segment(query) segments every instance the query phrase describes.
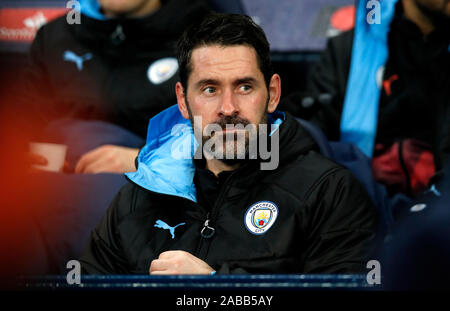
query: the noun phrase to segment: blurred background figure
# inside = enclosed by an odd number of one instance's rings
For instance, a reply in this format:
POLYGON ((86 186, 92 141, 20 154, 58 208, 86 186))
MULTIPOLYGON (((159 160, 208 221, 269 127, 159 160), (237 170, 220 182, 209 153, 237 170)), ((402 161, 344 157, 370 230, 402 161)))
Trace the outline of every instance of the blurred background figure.
POLYGON ((372 169, 375 179, 386 185, 390 195, 401 192, 413 197, 430 187, 430 180, 442 167, 450 148, 450 46, 450 2, 446 0, 384 0, 366 9, 367 1, 358 1, 355 29, 330 39, 320 60, 312 72, 308 88, 318 98, 322 100, 311 119, 323 129, 329 139, 355 143, 366 155, 372 158, 372 169), (372 17, 371 13, 379 14, 379 23, 369 23, 372 17))

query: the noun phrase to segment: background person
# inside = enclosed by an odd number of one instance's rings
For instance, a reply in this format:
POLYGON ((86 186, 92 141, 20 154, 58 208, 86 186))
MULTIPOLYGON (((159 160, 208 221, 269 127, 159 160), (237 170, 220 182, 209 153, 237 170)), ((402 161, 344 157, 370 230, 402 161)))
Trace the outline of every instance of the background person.
POLYGON ((134 160, 145 136, 149 118, 175 103, 176 98, 173 90, 177 77, 177 68, 174 45, 181 32, 193 21, 201 17, 209 11, 208 2, 200 0, 81 0, 81 24, 69 24, 64 16, 50 22, 39 29, 30 51, 30 65, 24 77, 26 89, 20 98, 25 105, 32 104, 35 113, 32 121, 36 126, 36 140, 48 140, 69 145, 69 167, 76 173, 97 173, 106 172, 121 173, 135 170, 134 160), (116 129, 125 136, 121 139, 107 134, 116 129), (87 121, 74 124, 66 119, 87 121))
POLYGON ((443 162, 450 149, 450 109, 449 105, 450 75, 450 59, 449 54, 450 36, 448 30, 450 26, 450 2, 446 0, 387 0, 379 2, 381 10, 375 13, 381 15, 380 24, 368 24, 367 19, 369 11, 366 7, 366 1, 358 1, 355 29, 331 39, 318 64, 313 70, 309 82, 309 90, 316 95, 329 94, 328 100, 311 119, 323 129, 329 139, 355 143, 367 155, 372 158, 372 168, 375 179, 386 185, 391 194, 401 192, 413 196, 427 189, 432 176, 443 167, 443 162))
MULTIPOLYGON (((138 172, 127 174, 131 182, 121 189, 105 215, 92 233, 80 262, 84 273, 99 274, 190 274, 231 273, 357 273, 365 270, 366 259, 372 249, 377 222, 376 212, 366 192, 349 171, 320 155, 314 141, 292 116, 276 110, 281 94, 280 75, 272 73, 268 43, 264 33, 249 17, 238 15, 214 14, 190 26, 177 43, 181 79, 176 86, 178 105, 166 110, 150 120, 148 142, 138 156, 138 172), (190 118, 202 116, 202 129, 211 124, 220 124, 223 132, 228 124, 274 124, 279 132, 279 166, 274 170, 261 170, 262 158, 238 160, 218 158, 194 160, 195 146, 191 145, 194 138, 190 118), (176 158, 171 154, 172 146, 189 145, 189 157, 176 158), (180 132, 173 133, 174 125, 180 132)), ((235 156, 237 152, 236 141, 231 144, 223 143, 223 148, 235 156)), ((203 141, 216 140, 215 135, 204 134, 203 141)))

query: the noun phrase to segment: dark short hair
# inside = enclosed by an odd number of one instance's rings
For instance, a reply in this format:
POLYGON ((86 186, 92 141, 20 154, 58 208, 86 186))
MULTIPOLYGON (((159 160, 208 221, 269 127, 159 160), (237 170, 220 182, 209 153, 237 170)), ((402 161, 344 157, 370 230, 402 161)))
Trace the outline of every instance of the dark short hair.
POLYGON ((211 13, 203 19, 191 25, 182 35, 179 39, 177 45, 180 81, 185 89, 187 86, 187 81, 192 70, 191 58, 193 50, 201 46, 212 45, 228 46, 241 45, 246 45, 253 48, 256 52, 258 65, 264 77, 267 87, 273 74, 270 56, 270 46, 264 32, 249 16, 236 14, 211 13))

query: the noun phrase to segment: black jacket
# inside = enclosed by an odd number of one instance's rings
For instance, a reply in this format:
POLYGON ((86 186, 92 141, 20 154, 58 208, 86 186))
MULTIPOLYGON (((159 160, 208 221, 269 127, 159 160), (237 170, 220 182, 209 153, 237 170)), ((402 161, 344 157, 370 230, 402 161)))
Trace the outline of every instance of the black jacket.
POLYGON ((148 274, 151 261, 167 250, 184 250, 202 259, 220 273, 351 273, 365 271, 367 256, 371 250, 377 224, 376 211, 364 189, 349 171, 320 155, 316 144, 294 118, 288 115, 280 127, 280 161, 277 170, 259 170, 259 160, 251 161, 232 172, 224 183, 214 205, 211 210, 185 198, 153 192, 131 183, 122 188, 89 239, 84 254, 80 259, 84 273, 99 274, 148 274), (259 236, 246 228, 245 219, 250 207, 259 202, 269 202, 278 207, 278 215, 269 229, 259 236), (158 219, 173 227, 178 224, 185 223, 174 230, 174 239, 169 231, 156 227, 158 219), (201 232, 208 218, 208 226, 215 230, 211 237, 206 236, 212 231, 206 227, 203 238, 201 232))
POLYGON ((91 18, 82 14, 80 24, 69 25, 64 16, 53 21, 40 28, 30 50, 30 64, 25 76, 25 90, 22 95, 22 100, 27 104, 31 104, 44 125, 51 120, 64 117, 103 120, 117 124, 126 128, 145 138, 149 118, 170 106, 176 103, 175 84, 178 78, 176 73, 160 84, 153 83, 148 76, 149 67, 158 60, 169 57, 175 58, 175 44, 177 39, 191 22, 205 15, 210 10, 206 0, 168 0, 159 10, 143 18, 124 19, 120 18, 102 20, 91 18), (67 51, 77 57, 86 57, 79 68, 75 61, 64 59, 67 51))

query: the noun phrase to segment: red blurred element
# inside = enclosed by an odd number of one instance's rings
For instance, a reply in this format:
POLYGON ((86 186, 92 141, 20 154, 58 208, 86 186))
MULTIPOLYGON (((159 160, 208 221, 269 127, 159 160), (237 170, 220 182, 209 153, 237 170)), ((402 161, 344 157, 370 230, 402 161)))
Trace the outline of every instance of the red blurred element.
POLYGON ((14 98, 14 89, 20 84, 14 73, 3 73, 0 77, 0 168, 1 175, 0 184, 0 287, 14 287, 15 283, 14 277, 39 272, 33 271, 36 261, 40 257, 39 250, 34 249, 35 242, 39 235, 39 229, 35 221, 39 202, 43 202, 41 191, 44 184, 37 179, 30 169, 30 163, 28 151, 28 142, 36 128, 29 110, 17 102, 14 98))
POLYGON ((374 155, 372 161, 372 168, 375 180, 390 186, 397 185, 402 191, 406 192, 407 188, 407 182, 405 174, 402 167, 401 161, 399 157, 399 143, 395 143, 390 146, 386 146, 379 143, 375 145, 375 150, 374 155))
POLYGON ((386 146, 382 144, 376 144, 375 149, 374 156, 372 160, 372 168, 375 180, 376 180, 394 189, 410 194, 416 194, 425 190, 430 180, 435 173, 434 158, 429 146, 417 140, 412 139, 402 140, 402 143, 396 142, 391 145, 386 146))
POLYGON ((352 6, 346 6, 339 9, 333 13, 330 20, 331 26, 336 29, 341 31, 345 31, 349 30, 353 28, 355 23, 355 15, 356 11, 355 6, 351 5, 352 6))
POLYGON ((0 10, 0 41, 12 41, 27 42, 31 43, 34 38, 37 31, 42 25, 57 17, 64 15, 68 10, 64 8, 5 8, 0 10))
POLYGON ((429 151, 425 151, 420 154, 419 158, 412 169, 414 174, 411 174, 411 186, 414 192, 421 191, 425 190, 427 186, 429 181, 433 176, 435 172, 434 165, 434 160, 433 153, 429 151))

